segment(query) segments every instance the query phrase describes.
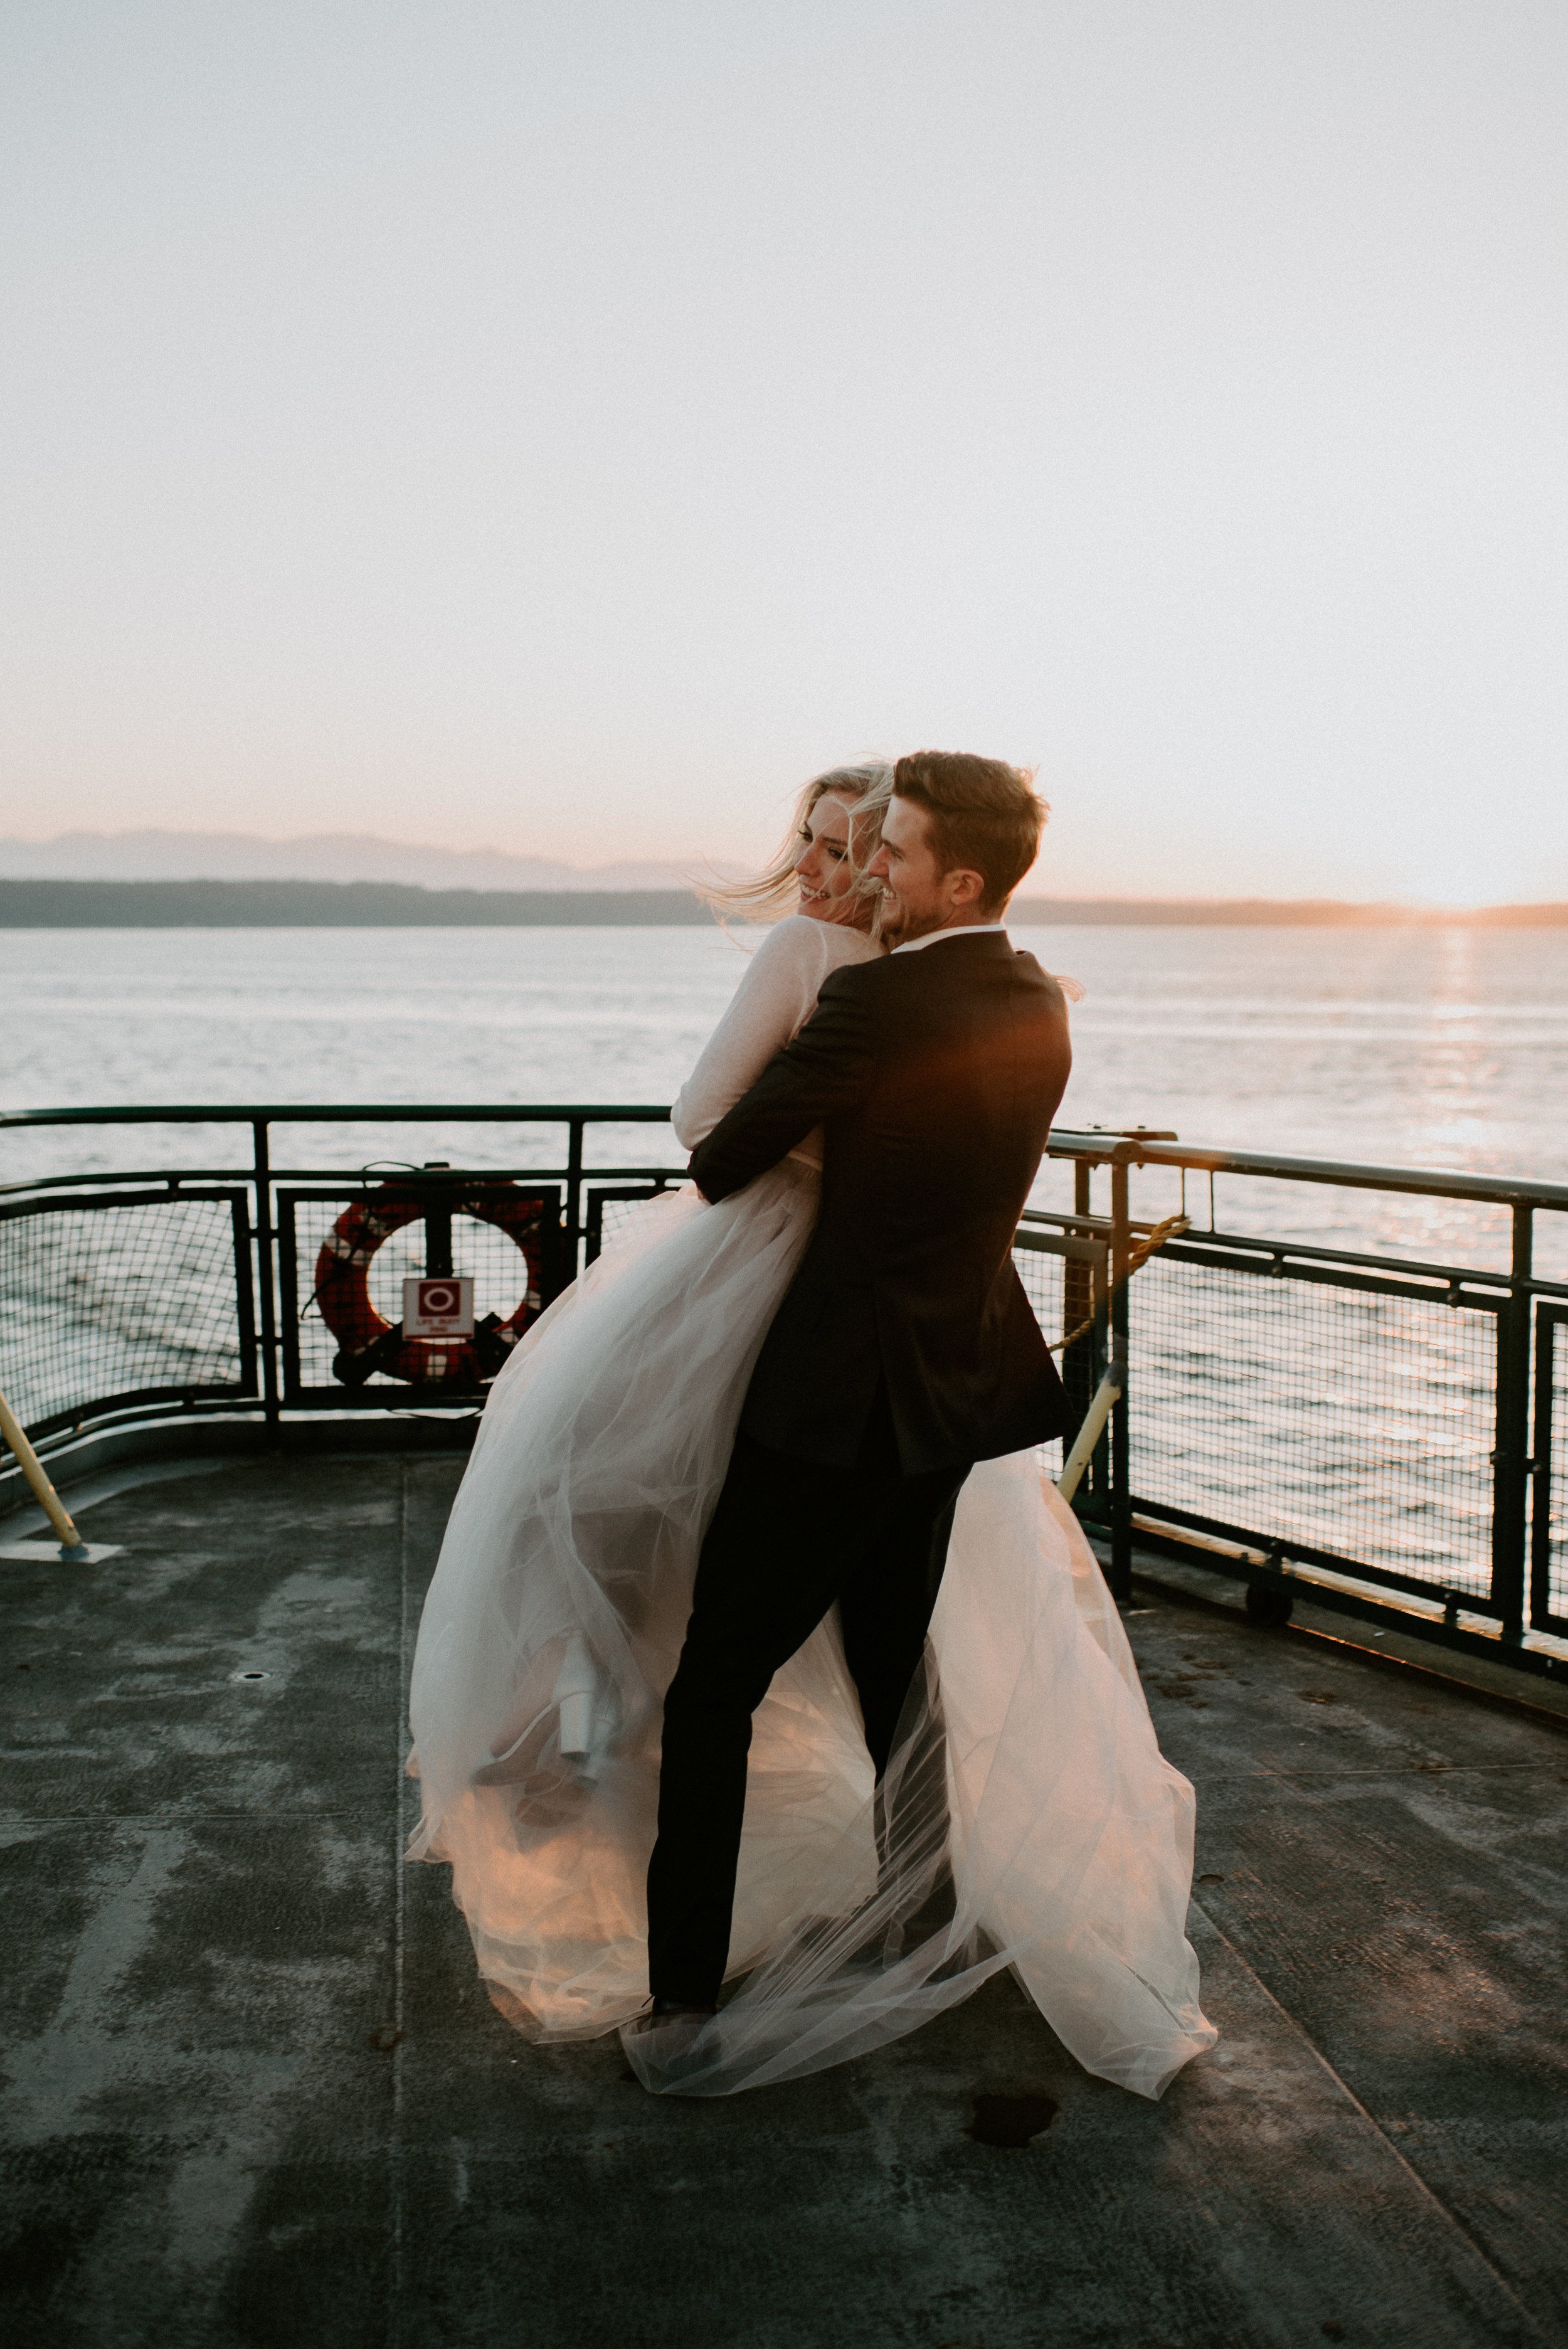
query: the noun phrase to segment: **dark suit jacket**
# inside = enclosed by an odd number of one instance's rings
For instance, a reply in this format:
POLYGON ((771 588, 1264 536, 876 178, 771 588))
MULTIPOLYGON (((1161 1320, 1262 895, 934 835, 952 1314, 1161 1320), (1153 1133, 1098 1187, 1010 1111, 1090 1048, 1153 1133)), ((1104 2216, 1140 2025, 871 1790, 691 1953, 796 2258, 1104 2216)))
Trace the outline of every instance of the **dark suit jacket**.
POLYGON ((998 932, 980 932, 835 971, 823 984, 816 1013, 694 1154, 689 1172, 708 1200, 720 1201, 776 1164, 819 1123, 827 1129, 821 1211, 812 1243, 765 1340, 743 1410, 741 1426, 758 1442, 808 1461, 848 1465, 855 1458, 880 1380, 885 1377, 903 1470, 911 1475, 1009 1453, 1062 1433, 1069 1419, 1058 1377, 1012 1262, 1011 1243, 1071 1065, 1066 1008, 1057 982, 998 932))

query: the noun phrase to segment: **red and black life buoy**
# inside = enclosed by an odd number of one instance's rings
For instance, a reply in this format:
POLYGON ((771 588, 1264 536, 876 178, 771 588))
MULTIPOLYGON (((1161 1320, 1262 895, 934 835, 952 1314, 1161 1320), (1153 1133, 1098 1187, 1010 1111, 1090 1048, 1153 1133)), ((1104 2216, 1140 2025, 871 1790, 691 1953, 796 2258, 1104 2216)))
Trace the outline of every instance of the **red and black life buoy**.
POLYGON ((443 1186, 439 1194, 396 1183, 351 1204, 337 1218, 317 1255, 315 1298, 340 1348, 333 1365, 334 1376, 343 1384, 362 1385, 377 1371, 408 1385, 472 1391, 500 1371, 515 1343, 541 1309, 550 1249, 558 1237, 558 1202, 504 1181, 462 1188, 443 1186), (470 1216, 507 1232, 524 1260, 523 1295, 508 1318, 488 1314, 469 1338, 405 1338, 400 1321, 389 1323, 376 1308, 369 1294, 369 1268, 377 1250, 392 1234, 433 1212, 470 1216))

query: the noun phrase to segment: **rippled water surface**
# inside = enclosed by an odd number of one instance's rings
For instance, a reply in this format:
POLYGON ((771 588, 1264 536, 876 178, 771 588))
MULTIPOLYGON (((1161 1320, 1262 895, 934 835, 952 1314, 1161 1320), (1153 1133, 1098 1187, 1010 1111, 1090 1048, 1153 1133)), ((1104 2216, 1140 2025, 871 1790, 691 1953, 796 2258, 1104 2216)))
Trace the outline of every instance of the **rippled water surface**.
MULTIPOLYGON (((335 1171, 428 1159, 543 1168, 563 1156, 560 1126, 465 1122, 464 1104, 662 1104, 670 1099, 737 983, 744 947, 712 930, 0 932, 5 1105, 449 1102, 453 1113, 424 1127, 390 1116, 279 1127, 273 1164, 335 1171)), ((1568 932, 1078 928, 1016 938, 1085 986, 1063 1125, 1169 1128, 1196 1145, 1568 1182, 1568 932)), ((1140 1495, 1470 1594, 1484 1594, 1489 1578, 1495 1323, 1485 1302, 1463 1306, 1164 1262, 1138 1276, 1132 1303, 1134 1481, 1140 1495)), ((227 1206, 193 1200, 160 1209, 5 1222, 0 1340, 19 1405, 40 1415, 104 1393, 234 1375, 233 1282, 227 1206)), ((1189 1177, 1184 1204, 1199 1226, 1486 1269, 1508 1263, 1506 1212, 1303 1180, 1189 1177)), ((248 1162, 249 1130, 214 1123, 0 1132, 0 1180, 78 1169, 234 1166, 248 1162)), ((338 1201, 300 1205, 299 1296, 285 1312, 305 1378, 331 1392, 335 1343, 315 1306, 310 1271, 338 1201)), ((486 1226, 463 1221, 458 1259, 500 1313, 516 1305, 515 1252, 486 1226)), ((668 1128, 621 1125, 592 1143, 590 1163, 681 1164, 668 1128)), ((376 1257, 377 1303, 389 1319, 422 1244, 416 1226, 376 1257)), ((1047 1328, 1061 1330, 1061 1259, 1031 1253, 1023 1265, 1047 1328)), ((1134 1175, 1134 1213, 1150 1218, 1182 1204, 1176 1174, 1150 1169, 1134 1175)), ((1568 1278, 1568 1216, 1538 1216, 1537 1270, 1568 1278)), ((1070 1204, 1071 1174, 1058 1164, 1041 1175, 1040 1202, 1070 1204)), ((1555 1603, 1568 1606, 1568 1568, 1553 1543, 1555 1603)))
MULTIPOLYGON (((735 986, 743 947, 709 929, 480 929, 0 933, 0 979, 10 1012, 0 1058, 0 1098, 5 1106, 271 1102, 566 1103, 667 1102, 735 986)), ((1017 932, 1017 941, 1088 988, 1074 1015, 1076 1061, 1062 1123, 1168 1127, 1204 1145, 1568 1180, 1568 931, 1104 928, 1017 932)), ((1501 1263, 1502 1218, 1448 1205, 1221 1179, 1215 1210, 1222 1227, 1346 1236, 1347 1243, 1501 1263)), ((5 1176, 93 1165, 236 1163, 249 1139, 232 1131, 161 1129, 0 1136, 5 1176)), ((370 1157, 524 1158, 549 1137, 461 1126, 294 1131, 277 1138, 280 1161, 356 1164, 370 1157)), ((604 1142, 606 1153, 677 1158, 668 1133, 621 1134, 604 1142)), ((1169 1183, 1150 1174, 1140 1195, 1150 1214, 1164 1206, 1169 1183)), ((1568 1264, 1562 1244, 1542 1217, 1542 1261, 1568 1264)), ((1188 1206, 1208 1220, 1207 1185, 1189 1187, 1188 1206)))

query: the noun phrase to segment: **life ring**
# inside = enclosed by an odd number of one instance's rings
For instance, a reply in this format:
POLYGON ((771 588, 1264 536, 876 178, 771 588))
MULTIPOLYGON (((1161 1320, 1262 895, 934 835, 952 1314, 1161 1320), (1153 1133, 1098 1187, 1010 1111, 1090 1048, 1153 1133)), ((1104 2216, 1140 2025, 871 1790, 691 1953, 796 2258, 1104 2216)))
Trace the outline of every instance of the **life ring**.
POLYGON ((409 1385, 472 1391, 499 1372, 518 1340, 541 1309, 548 1252, 558 1235, 556 1200, 503 1182, 484 1183, 471 1189, 411 1190, 400 1184, 387 1185, 371 1197, 356 1200, 338 1216, 317 1255, 315 1293, 324 1320, 340 1343, 332 1372, 342 1384, 363 1385, 376 1371, 409 1385), (523 1258, 526 1274, 522 1299, 509 1318, 489 1313, 469 1339, 405 1339, 400 1322, 387 1322, 370 1298, 368 1274, 375 1254, 392 1234, 427 1215, 433 1206, 489 1223, 508 1233, 523 1258))

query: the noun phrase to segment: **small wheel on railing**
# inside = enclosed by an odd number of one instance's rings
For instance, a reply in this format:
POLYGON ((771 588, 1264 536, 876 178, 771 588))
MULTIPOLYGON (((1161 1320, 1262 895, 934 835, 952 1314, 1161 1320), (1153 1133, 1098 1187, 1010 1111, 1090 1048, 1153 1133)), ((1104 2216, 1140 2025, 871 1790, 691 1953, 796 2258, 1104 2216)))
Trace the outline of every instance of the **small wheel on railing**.
POLYGON ((1262 1628, 1280 1628, 1291 1619, 1295 1598, 1290 1591, 1270 1583, 1256 1581, 1248 1585, 1245 1599, 1245 1609, 1249 1619, 1262 1628))

